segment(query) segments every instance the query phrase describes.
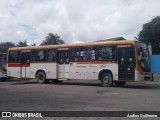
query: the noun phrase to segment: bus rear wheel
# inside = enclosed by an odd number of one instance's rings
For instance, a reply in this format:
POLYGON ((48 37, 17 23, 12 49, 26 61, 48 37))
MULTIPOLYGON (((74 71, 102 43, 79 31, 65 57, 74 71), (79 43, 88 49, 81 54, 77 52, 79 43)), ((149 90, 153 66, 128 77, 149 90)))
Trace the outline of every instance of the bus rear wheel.
POLYGON ((120 82, 117 81, 115 82, 116 86, 121 87, 125 85, 126 81, 122 81, 120 82))
POLYGON ((113 78, 111 74, 109 73, 104 73, 103 75, 102 73, 101 81, 101 85, 104 87, 111 87, 113 83, 113 78))
POLYGON ((40 71, 42 72, 38 72, 36 76, 36 78, 37 82, 43 84, 44 83, 48 83, 48 80, 46 80, 46 76, 44 72, 40 71))

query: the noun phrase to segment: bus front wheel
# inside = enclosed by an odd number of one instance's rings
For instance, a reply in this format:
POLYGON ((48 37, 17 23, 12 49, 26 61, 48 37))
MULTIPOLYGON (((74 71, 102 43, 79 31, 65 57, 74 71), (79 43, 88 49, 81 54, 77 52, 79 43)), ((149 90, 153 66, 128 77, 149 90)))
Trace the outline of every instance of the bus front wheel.
POLYGON ((101 82, 102 86, 104 87, 108 87, 112 86, 113 82, 113 78, 111 74, 109 73, 104 73, 103 75, 102 73, 101 82))
POLYGON ((37 82, 43 84, 44 83, 48 83, 48 80, 46 80, 46 76, 44 72, 38 72, 36 76, 36 78, 37 82))

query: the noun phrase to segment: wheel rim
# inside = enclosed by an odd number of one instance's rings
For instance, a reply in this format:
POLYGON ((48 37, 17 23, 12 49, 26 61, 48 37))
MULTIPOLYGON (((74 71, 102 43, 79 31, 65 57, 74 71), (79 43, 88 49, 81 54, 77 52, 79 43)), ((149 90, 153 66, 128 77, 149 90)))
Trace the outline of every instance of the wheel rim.
POLYGON ((111 77, 110 76, 106 76, 103 78, 104 84, 109 84, 110 80, 111 82, 111 77))
POLYGON ((38 80, 43 81, 44 80, 44 76, 43 75, 39 75, 38 78, 38 80))

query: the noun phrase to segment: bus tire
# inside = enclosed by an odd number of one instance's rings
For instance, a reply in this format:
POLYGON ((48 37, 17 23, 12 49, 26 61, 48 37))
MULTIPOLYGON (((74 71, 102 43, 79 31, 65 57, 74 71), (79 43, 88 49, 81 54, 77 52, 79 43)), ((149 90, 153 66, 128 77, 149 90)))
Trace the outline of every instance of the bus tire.
POLYGON ((41 71, 36 74, 36 78, 37 82, 41 84, 46 83, 48 83, 48 80, 46 80, 46 76, 44 72, 41 71))
POLYGON ((60 80, 54 79, 56 80, 52 80, 53 83, 58 84, 62 83, 64 81, 60 80))
POLYGON ((117 81, 115 82, 116 86, 121 87, 125 85, 126 81, 123 81, 119 82, 121 81, 117 81))
POLYGON ((101 81, 101 85, 104 87, 111 87, 113 83, 113 79, 112 74, 108 73, 104 73, 103 75, 102 73, 101 81))

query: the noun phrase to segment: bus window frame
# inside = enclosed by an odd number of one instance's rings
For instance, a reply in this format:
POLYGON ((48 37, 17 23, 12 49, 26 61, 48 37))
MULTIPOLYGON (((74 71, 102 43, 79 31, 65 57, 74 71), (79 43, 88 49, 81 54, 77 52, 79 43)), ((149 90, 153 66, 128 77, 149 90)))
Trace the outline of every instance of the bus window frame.
POLYGON ((78 62, 80 58, 80 48, 78 47, 73 47, 75 48, 70 48, 69 51, 70 54, 69 55, 70 62, 78 62), (78 49, 78 51, 76 51, 76 54, 78 53, 78 55, 75 55, 72 54, 73 50, 74 49, 78 49), (72 57, 76 57, 77 58, 72 58, 72 57), (74 59, 76 60, 73 60, 74 59))
MULTIPOLYGON (((117 51, 116 46, 118 45, 105 45, 103 46, 96 46, 96 60, 99 61, 117 61, 117 56, 118 58, 117 54, 117 51), (100 57, 98 55, 98 51, 100 47, 109 47, 107 48, 111 47, 112 49, 112 58, 104 59, 101 60, 97 58, 100 57), (113 51, 113 49, 114 49, 114 50, 113 51)), ((104 53, 104 52, 103 51, 103 53, 104 53)), ((110 53, 110 52, 109 51, 109 53, 110 53)))
POLYGON ((20 52, 22 52, 20 50, 12 51, 12 50, 8 52, 8 58, 7 56, 8 60, 7 59, 8 63, 21 63, 21 56, 20 52), (10 60, 11 52, 18 52, 18 60, 14 61, 12 61, 10 60))
POLYGON ((96 49, 95 49, 95 46, 86 46, 86 47, 81 47, 79 51, 79 61, 95 61, 96 59, 95 58, 97 57, 95 55, 96 55, 96 49), (92 50, 94 50, 94 53, 93 54, 94 54, 94 59, 91 59, 92 53, 90 53, 90 49, 89 48, 94 48, 92 50), (83 51, 80 50, 83 49, 83 51), (84 56, 81 56, 83 54, 84 56), (84 60, 81 59, 84 59, 84 60), (81 57, 82 57, 82 58, 81 57), (84 57, 84 58, 83 58, 84 57))
POLYGON ((31 50, 31 61, 32 63, 36 63, 47 62, 45 63, 50 62, 56 62, 57 60, 57 50, 55 49, 40 49, 36 50, 31 50), (49 52, 50 50, 54 51, 54 57, 53 55, 52 60, 49 60, 49 52), (44 60, 40 60, 36 58, 41 56, 44 56, 44 60), (42 51, 44 52, 43 55, 38 55, 39 53, 37 52, 42 51), (33 55, 33 52, 35 52, 35 55, 33 55), (35 60, 33 59, 35 56, 35 60))

